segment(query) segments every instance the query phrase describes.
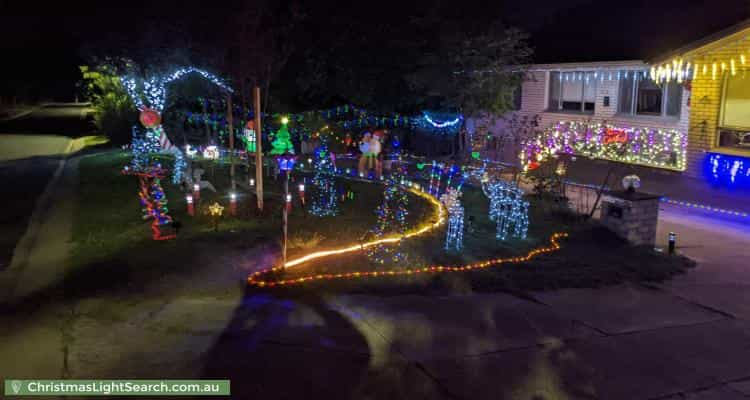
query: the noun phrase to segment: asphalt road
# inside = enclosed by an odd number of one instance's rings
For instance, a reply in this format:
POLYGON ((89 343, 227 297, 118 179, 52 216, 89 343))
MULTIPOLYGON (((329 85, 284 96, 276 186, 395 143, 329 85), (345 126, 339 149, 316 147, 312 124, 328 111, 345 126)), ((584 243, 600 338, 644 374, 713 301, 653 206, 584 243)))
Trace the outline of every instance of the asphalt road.
POLYGON ((12 161, 0 161, 0 180, 2 184, 2 196, 0 196, 0 207, 3 211, 0 215, 0 272, 8 267, 16 244, 25 231, 37 201, 59 164, 63 151, 40 151, 40 147, 46 146, 53 149, 64 148, 70 136, 74 138, 89 135, 95 130, 90 117, 90 108, 83 104, 57 104, 37 108, 29 114, 9 121, 0 121, 0 139, 9 139, 0 141, 0 160, 12 158, 12 161), (41 152, 50 154, 61 153, 54 156, 35 156, 41 152), (17 153, 26 151, 26 155, 17 153), (12 157, 5 157, 11 153, 12 157))
POLYGON ((91 116, 91 109, 86 103, 61 103, 47 105, 34 109, 30 114, 7 121, 0 121, 0 134, 5 134, 60 135, 75 138, 93 134, 94 130, 93 120, 91 116))

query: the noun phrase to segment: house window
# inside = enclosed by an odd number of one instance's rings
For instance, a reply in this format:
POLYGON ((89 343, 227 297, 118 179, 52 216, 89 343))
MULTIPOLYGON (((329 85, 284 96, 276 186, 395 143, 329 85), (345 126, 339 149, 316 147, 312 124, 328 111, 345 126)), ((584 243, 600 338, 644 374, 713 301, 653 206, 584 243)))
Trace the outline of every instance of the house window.
POLYGON ((593 113, 596 96, 596 81, 592 72, 580 72, 551 72, 550 75, 548 111, 561 111, 570 112, 593 113))
POLYGON ((721 111, 719 127, 719 145, 723 147, 730 147, 750 149, 750 76, 744 73, 734 75, 726 74, 724 79, 723 92, 721 103, 721 111))
POLYGON ((658 84, 644 76, 639 74, 629 73, 622 76, 620 80, 619 99, 618 103, 620 113, 637 115, 679 117, 682 98, 682 88, 681 84, 674 81, 662 84, 658 84))

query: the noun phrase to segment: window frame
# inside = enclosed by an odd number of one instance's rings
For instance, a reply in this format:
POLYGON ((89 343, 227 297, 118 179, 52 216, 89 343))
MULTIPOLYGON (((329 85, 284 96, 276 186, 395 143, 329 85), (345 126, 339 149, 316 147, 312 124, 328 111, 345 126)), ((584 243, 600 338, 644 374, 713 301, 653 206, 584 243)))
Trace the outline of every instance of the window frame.
POLYGON ((750 132, 750 127, 744 127, 724 124, 727 93, 730 76, 729 70, 723 73, 721 91, 719 110, 719 117, 717 121, 713 147, 720 152, 727 152, 727 154, 732 154, 740 156, 746 156, 750 151, 749 147, 730 145, 721 145, 722 134, 727 132, 731 133, 750 132))
MULTIPOLYGON (((727 93, 730 75, 728 71, 724 73, 724 75, 721 90, 720 105, 720 109, 719 118, 717 122, 717 131, 722 129, 726 130, 743 131, 750 131, 750 127, 745 127, 728 125, 724 124, 725 114, 725 110, 727 97, 727 93)), ((749 77, 744 79, 750 79, 749 77)), ((718 136, 717 138, 717 144, 718 142, 718 136)))
POLYGON ((597 79, 595 78, 587 80, 586 77, 590 74, 594 73, 594 71, 577 70, 575 71, 566 72, 560 71, 550 71, 549 78, 549 82, 546 89, 547 99, 545 107, 547 112, 580 114, 591 115, 595 114, 596 108, 596 98, 599 90, 597 79), (563 100, 563 90, 562 83, 566 80, 562 77, 564 73, 571 73, 574 77, 578 74, 583 74, 585 79, 581 79, 581 96, 580 100, 581 106, 579 110, 570 110, 562 108, 563 100), (594 86, 594 92, 593 109, 589 111, 585 109, 587 101, 585 101, 586 87, 589 82, 592 82, 594 86), (555 80, 559 83, 559 94, 557 100, 557 108, 554 109, 549 106, 552 99, 552 85, 555 80), (554 73, 558 73, 558 79, 553 78, 554 73))
POLYGON ((633 73, 634 73, 631 91, 631 103, 629 107, 629 111, 622 111, 621 106, 623 84, 622 86, 622 80, 618 85, 618 97, 617 114, 645 118, 679 119, 680 119, 683 112, 683 102, 684 88, 680 85, 677 86, 681 92, 680 96, 678 112, 676 115, 668 115, 667 113, 669 100, 669 90, 670 85, 667 83, 661 85, 661 102, 659 115, 643 113, 638 113, 638 94, 639 84, 642 80, 649 79, 648 77, 636 78, 634 70, 633 73))

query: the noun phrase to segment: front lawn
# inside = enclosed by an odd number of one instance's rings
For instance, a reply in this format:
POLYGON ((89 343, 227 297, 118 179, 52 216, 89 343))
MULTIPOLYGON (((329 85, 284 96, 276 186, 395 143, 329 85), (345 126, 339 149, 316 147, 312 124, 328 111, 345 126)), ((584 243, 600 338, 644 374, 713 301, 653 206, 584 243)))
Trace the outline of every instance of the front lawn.
MULTIPOLYGON (((206 212, 209 204, 219 202, 228 209, 229 176, 227 165, 204 165, 206 179, 213 183, 218 192, 203 190, 194 217, 187 216, 185 195, 166 179, 162 182, 168 198, 170 213, 181 225, 178 240, 158 242, 151 240, 148 222, 142 220, 135 177, 121 175, 121 168, 129 162, 129 154, 118 152, 84 158, 80 164, 80 193, 73 234, 75 248, 73 262, 81 276, 95 274, 102 279, 112 276, 128 281, 127 286, 148 286, 153 280, 184 284, 189 275, 191 290, 217 292, 233 282, 244 289, 243 277, 253 271, 279 264, 281 228, 281 180, 266 176, 265 213, 256 213, 254 194, 239 189, 238 216, 223 216, 216 231, 206 212), (191 271, 200 271, 198 280, 191 271)), ((458 293, 476 291, 511 291, 540 290, 567 287, 593 287, 625 281, 660 281, 684 270, 692 264, 682 257, 669 257, 649 249, 631 247, 605 230, 564 212, 551 212, 544 202, 532 200, 529 237, 525 240, 495 241, 495 224, 487 219, 487 200, 478 188, 465 186, 466 229, 463 252, 446 252, 443 248, 445 228, 441 227, 427 234, 402 241, 410 262, 400 267, 373 265, 362 251, 319 259, 290 268, 282 274, 285 279, 317 274, 397 268, 412 268, 429 265, 462 265, 491 258, 517 256, 547 244, 553 232, 568 232, 570 237, 562 241, 562 250, 519 264, 507 264, 479 271, 315 283, 304 285, 340 291, 371 292, 458 293)), ((382 185, 341 179, 337 184, 354 193, 354 199, 340 202, 341 214, 335 217, 318 218, 305 213, 294 190, 295 200, 289 223, 289 260, 322 249, 331 249, 359 243, 376 222, 374 210, 382 199, 382 185)), ((413 226, 436 219, 433 207, 419 196, 410 195, 408 224, 413 226)), ((244 167, 238 167, 237 175, 240 180, 247 176, 244 167)), ((160 288, 180 290, 173 284, 164 284, 160 288)), ((308 202, 311 186, 307 184, 308 202)))

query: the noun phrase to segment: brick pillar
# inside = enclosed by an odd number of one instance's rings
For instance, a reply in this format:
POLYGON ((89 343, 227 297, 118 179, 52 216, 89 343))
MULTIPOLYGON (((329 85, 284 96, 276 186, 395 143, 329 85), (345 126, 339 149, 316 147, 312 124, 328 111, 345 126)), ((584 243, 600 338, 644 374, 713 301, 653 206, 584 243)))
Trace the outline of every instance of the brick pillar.
POLYGON ((659 195, 644 193, 620 191, 606 193, 601 200, 601 223, 610 230, 634 245, 643 245, 654 246, 655 244, 659 205, 659 195))

